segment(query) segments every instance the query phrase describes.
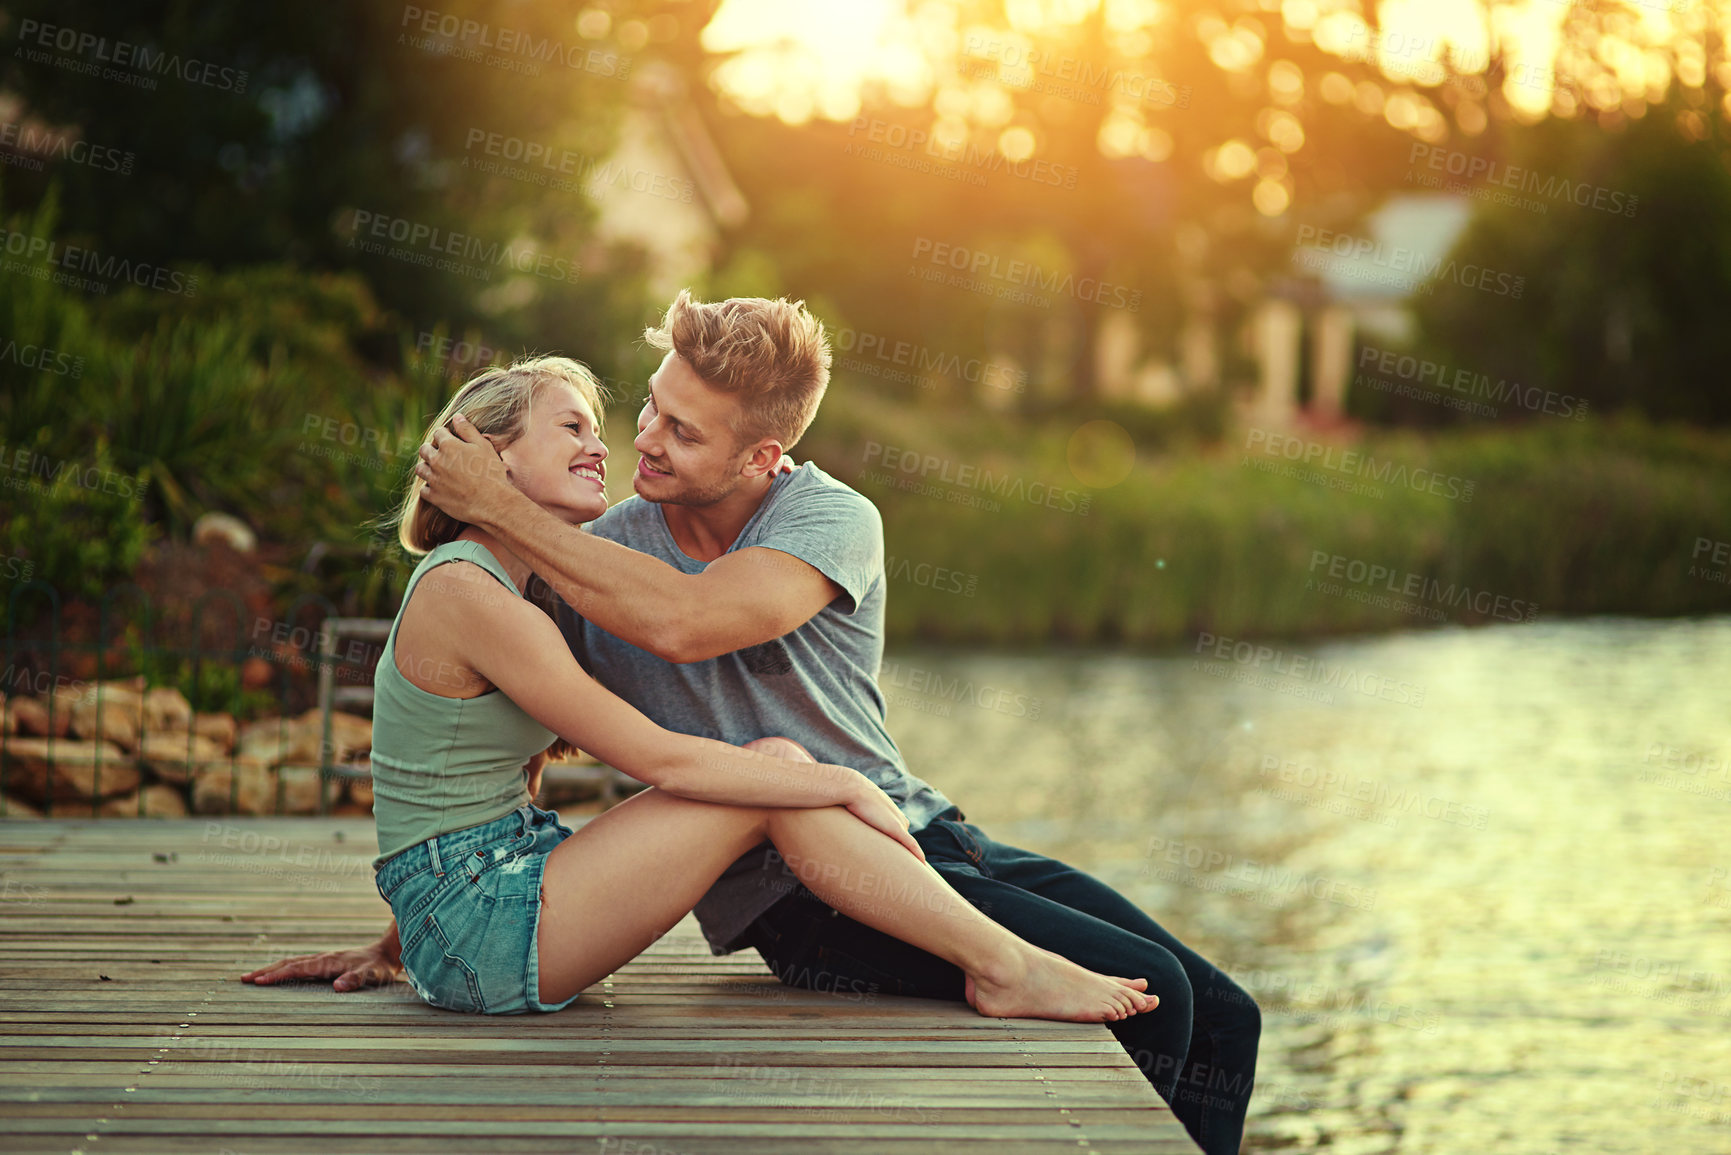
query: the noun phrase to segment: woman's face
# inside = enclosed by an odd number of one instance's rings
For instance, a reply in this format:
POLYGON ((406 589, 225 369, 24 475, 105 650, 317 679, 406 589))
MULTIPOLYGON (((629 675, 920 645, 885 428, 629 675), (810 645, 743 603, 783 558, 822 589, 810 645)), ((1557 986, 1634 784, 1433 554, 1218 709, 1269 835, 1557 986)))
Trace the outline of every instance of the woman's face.
POLYGON ((607 449, 597 434, 596 417, 589 404, 575 388, 561 380, 544 384, 532 404, 523 435, 499 452, 514 485, 528 497, 570 525, 591 522, 608 508, 604 484, 607 449))

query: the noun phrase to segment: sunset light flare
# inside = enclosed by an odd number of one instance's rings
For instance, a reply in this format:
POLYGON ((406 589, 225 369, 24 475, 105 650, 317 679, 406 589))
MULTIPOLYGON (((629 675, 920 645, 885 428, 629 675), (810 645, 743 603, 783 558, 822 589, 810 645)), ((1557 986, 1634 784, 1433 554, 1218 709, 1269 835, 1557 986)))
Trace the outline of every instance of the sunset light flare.
MULTIPOLYGON (((1267 100, 1261 135, 1276 153, 1291 155, 1303 148, 1305 103, 1345 104, 1430 144, 1478 136, 1496 115, 1521 123, 1589 115, 1640 117, 1675 85, 1699 90, 1713 74, 1723 87, 1731 72, 1722 36, 1731 6, 1720 0, 1611 0, 1607 2, 1446 0, 1264 0, 1240 7, 1158 0, 725 0, 703 34, 703 45, 721 58, 710 79, 721 95, 746 112, 800 125, 813 120, 850 121, 871 107, 926 109, 933 138, 994 149, 1013 161, 1051 151, 1047 133, 1078 130, 1066 101, 1096 106, 1096 146, 1105 157, 1167 162, 1176 152, 1172 128, 1135 78, 1177 74, 1193 55, 1225 75, 1235 94, 1267 100), (1080 98, 1065 89, 1101 79, 1080 98)), ((1223 130, 1201 158, 1202 171, 1223 184, 1258 175, 1246 188, 1259 212, 1278 216, 1296 190, 1277 157, 1257 161, 1254 148, 1223 130)))

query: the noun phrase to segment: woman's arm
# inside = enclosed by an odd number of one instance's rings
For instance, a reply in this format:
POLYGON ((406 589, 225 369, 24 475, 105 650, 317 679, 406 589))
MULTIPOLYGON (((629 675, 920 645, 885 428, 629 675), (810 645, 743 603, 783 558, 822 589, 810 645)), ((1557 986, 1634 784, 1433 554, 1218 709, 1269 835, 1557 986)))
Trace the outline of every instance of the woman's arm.
MULTIPOLYGON (((426 498, 456 519, 485 527, 544 578, 568 603, 606 631, 670 662, 698 661, 779 637, 808 621, 844 591, 814 566, 783 552, 757 547, 730 552, 694 574, 685 574, 662 560, 566 524, 513 486, 496 451, 464 417, 457 416, 448 430, 435 430, 431 446, 422 446, 415 471, 428 483, 426 498)), ((792 470, 792 462, 784 454, 771 474, 792 470)))
POLYGON ((801 808, 841 805, 924 861, 924 852, 909 832, 907 817, 877 785, 855 770, 817 762, 798 744, 782 739, 753 742, 748 748, 664 730, 591 678, 572 657, 561 634, 546 614, 522 599, 463 600, 446 636, 456 639, 460 659, 560 737, 635 778, 685 798, 732 805, 801 808))
POLYGON ((781 758, 768 751, 742 749, 726 743, 665 730, 590 677, 574 659, 554 623, 531 604, 519 598, 451 599, 439 599, 435 614, 444 621, 462 662, 493 684, 539 722, 579 748, 636 779, 689 799, 736 805, 803 808, 854 804, 882 792, 864 776, 846 767, 781 758))

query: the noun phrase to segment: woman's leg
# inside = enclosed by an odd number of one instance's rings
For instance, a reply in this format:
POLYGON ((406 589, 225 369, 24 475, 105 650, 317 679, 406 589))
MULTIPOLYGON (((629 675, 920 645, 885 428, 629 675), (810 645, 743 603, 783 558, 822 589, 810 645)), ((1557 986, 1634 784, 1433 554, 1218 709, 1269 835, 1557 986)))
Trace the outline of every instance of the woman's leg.
POLYGON ((1115 979, 1097 975, 1028 944, 984 917, 903 847, 839 807, 767 810, 693 802, 651 788, 601 815, 550 853, 543 877, 543 906, 537 944, 542 1002, 558 1002, 586 988, 638 954, 685 915, 732 860, 767 837, 825 901, 852 917, 954 962, 969 975, 973 1003, 984 1015, 1110 1022, 1153 1006, 1156 1000, 1115 979))
POLYGON ((686 915, 729 864, 765 838, 766 810, 695 802, 650 787, 584 824, 549 853, 543 872, 537 947, 541 1002, 559 1002, 590 986, 639 954, 686 915))
POLYGON ((960 896, 936 870, 841 807, 770 812, 768 837, 806 887, 847 916, 951 962, 966 973, 966 1000, 983 1014, 994 1017, 1032 1017, 1079 1021, 1114 1021, 1158 1005, 1158 998, 1140 993, 1147 981, 1098 975, 1051 952, 1033 946, 991 920, 960 896))

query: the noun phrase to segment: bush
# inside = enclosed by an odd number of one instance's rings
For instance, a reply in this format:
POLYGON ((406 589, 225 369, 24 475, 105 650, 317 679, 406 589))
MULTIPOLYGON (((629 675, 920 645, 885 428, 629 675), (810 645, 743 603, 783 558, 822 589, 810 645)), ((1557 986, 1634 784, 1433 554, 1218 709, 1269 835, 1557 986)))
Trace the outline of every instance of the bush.
POLYGON ((142 512, 149 486, 145 474, 118 468, 106 442, 98 442, 93 453, 81 460, 58 458, 39 451, 52 443, 46 428, 29 446, 8 449, 7 502, 0 510, 6 543, 34 564, 33 579, 48 583, 64 595, 98 599, 112 584, 129 579, 157 529, 142 512))
POLYGON ((1624 421, 1548 422, 1437 435, 1373 434, 1351 448, 1474 483, 1470 502, 1383 483, 1380 500, 1249 469, 1238 452, 1184 453, 1142 459, 1126 481, 1091 491, 1070 473, 1061 449, 1069 426, 998 429, 990 446, 926 413, 916 426, 887 409, 877 424, 837 422, 820 441, 819 464, 876 501, 884 517, 887 553, 898 561, 889 589, 888 626, 891 639, 965 643, 1033 644, 1055 639, 1079 643, 1177 644, 1200 630, 1238 638, 1338 634, 1491 620, 1587 613, 1681 614, 1731 611, 1731 587, 1689 574, 1696 540, 1726 537, 1725 509, 1731 509, 1731 436, 1624 421), (1453 589, 1455 601, 1402 597, 1407 609, 1322 592, 1312 562, 1317 554, 1342 556, 1453 589), (875 479, 884 470, 864 461, 867 437, 951 464, 993 473, 995 490, 931 478, 930 492, 908 491, 875 479), (1086 501, 1086 514, 1045 505, 1046 486, 1086 501), (925 564, 960 576, 947 582, 925 581, 911 568, 925 564))

